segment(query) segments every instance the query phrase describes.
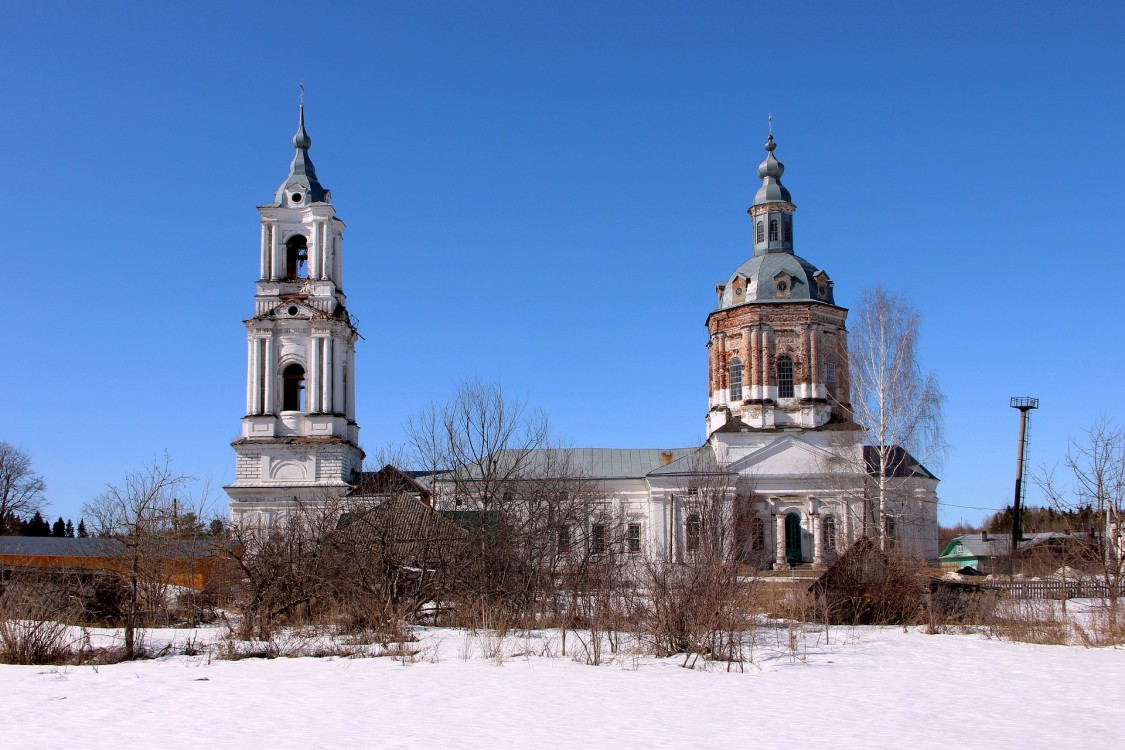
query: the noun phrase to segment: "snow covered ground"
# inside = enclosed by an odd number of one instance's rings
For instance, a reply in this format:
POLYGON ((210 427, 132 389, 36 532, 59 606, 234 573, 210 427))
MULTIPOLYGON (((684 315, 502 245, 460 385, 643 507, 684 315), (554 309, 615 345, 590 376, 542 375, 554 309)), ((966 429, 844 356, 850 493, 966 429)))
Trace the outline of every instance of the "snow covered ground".
MULTIPOLYGON (((833 628, 829 635, 809 625, 792 641, 787 627, 765 628, 745 673, 681 669, 682 660, 622 655, 599 667, 559 656, 558 632, 523 633, 507 638, 503 661, 481 655, 496 644, 490 637, 449 630, 418 630, 418 662, 405 664, 390 658, 288 658, 223 661, 205 656, 177 656, 98 667, 0 667, 0 744, 5 748, 236 748, 240 747, 529 748, 735 747, 746 748, 1120 748, 1125 741, 1125 650, 1014 644, 974 635, 933 635, 896 628, 833 628)), ((149 640, 185 642, 191 631, 156 631, 149 640)), ((210 630, 203 637, 221 638, 221 631, 210 630)))

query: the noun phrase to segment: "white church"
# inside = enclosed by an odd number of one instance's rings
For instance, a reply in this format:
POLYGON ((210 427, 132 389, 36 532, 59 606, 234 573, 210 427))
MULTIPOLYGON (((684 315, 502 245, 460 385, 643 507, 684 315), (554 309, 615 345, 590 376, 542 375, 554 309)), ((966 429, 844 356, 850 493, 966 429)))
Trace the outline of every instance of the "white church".
MULTIPOLYGON (((835 304, 833 284, 827 272, 794 253, 794 204, 781 179, 784 169, 771 134, 758 173, 761 183, 749 208, 752 245, 750 257, 716 288, 717 304, 707 317, 709 361, 707 435, 704 446, 681 448, 566 450, 568 462, 603 497, 584 537, 614 548, 595 551, 672 560, 688 560, 699 543, 703 524, 701 477, 709 494, 719 489, 739 560, 762 567, 823 566, 873 529, 871 449, 864 446, 864 431, 850 420, 846 310, 835 304), (595 527, 611 524, 623 533, 609 536, 595 527)), ((272 525, 298 500, 314 502, 328 493, 349 493, 360 479, 363 458, 355 416, 355 344, 358 336, 343 293, 343 228, 310 160, 302 106, 289 173, 270 203, 261 206, 260 272, 248 332, 246 411, 239 440, 234 441, 236 476, 227 489, 234 523, 272 525)), ((888 539, 895 546, 928 559, 937 559, 937 478, 901 449, 893 463, 894 494, 887 512, 888 539)), ((435 509, 451 511, 453 501, 438 492, 435 509)))

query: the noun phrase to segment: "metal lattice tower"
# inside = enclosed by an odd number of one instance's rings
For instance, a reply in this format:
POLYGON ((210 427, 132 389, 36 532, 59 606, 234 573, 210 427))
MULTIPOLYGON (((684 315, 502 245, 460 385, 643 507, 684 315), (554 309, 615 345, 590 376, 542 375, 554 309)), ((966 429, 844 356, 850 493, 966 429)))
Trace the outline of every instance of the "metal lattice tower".
POLYGON ((1011 554, 1013 561, 1018 550, 1019 543, 1022 539, 1022 506, 1025 492, 1023 480, 1024 474, 1024 467, 1028 450, 1030 417, 1029 412, 1038 408, 1040 401, 1036 398, 1024 396, 1011 398, 1009 406, 1020 410, 1020 427, 1017 457, 1017 467, 1012 515, 1011 554))

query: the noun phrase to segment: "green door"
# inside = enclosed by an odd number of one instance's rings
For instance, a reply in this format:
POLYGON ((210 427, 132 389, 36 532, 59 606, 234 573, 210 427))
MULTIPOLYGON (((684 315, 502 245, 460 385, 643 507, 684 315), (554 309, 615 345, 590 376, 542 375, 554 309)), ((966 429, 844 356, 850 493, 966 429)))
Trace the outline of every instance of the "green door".
POLYGON ((801 547, 801 529, 799 516, 795 513, 789 513, 785 519, 785 537, 786 559, 790 564, 797 564, 802 562, 801 547))

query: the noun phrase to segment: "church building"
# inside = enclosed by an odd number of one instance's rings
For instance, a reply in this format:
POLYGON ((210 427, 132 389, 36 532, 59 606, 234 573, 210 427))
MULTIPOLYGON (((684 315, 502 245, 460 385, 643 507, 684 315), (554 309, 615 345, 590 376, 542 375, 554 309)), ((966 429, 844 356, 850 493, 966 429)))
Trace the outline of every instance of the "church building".
MULTIPOLYGON (((781 180, 784 170, 771 134, 758 173, 761 183, 750 206, 751 255, 716 287, 717 305, 708 316, 707 441, 699 447, 636 449, 566 449, 565 460, 599 499, 585 529, 560 529, 560 539, 589 539, 597 554, 688 560, 699 547, 709 524, 730 527, 732 555, 756 567, 824 566, 856 540, 873 533, 871 449, 864 446, 864 431, 850 420, 846 309, 837 306, 829 273, 794 253, 794 202, 781 180), (723 506, 717 516, 707 505, 717 497, 723 506)), ((236 479, 226 487, 235 523, 272 524, 294 502, 353 492, 360 480, 362 459, 355 416, 355 325, 347 311, 343 288, 342 227, 311 163, 302 107, 290 172, 271 203, 261 206, 261 258, 252 318, 248 320, 247 402, 241 437, 235 441, 236 479)), ((928 559, 937 559, 937 478, 900 448, 893 464, 893 495, 887 509, 888 543, 928 559)), ((458 499, 441 491, 440 475, 431 482, 436 510, 462 513, 458 499)))

